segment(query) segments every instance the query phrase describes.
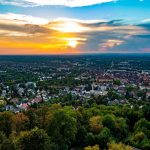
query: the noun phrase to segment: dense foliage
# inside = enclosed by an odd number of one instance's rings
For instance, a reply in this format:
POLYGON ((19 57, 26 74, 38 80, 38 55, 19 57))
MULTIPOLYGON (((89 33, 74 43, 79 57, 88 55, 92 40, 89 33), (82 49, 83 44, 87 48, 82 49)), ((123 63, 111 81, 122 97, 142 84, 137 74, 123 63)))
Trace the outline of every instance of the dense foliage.
POLYGON ((28 150, 32 149, 37 150, 61 150, 74 149, 97 150, 101 149, 118 150, 131 150, 135 147, 145 150, 150 150, 150 121, 148 116, 149 110, 146 106, 140 109, 134 107, 131 109, 128 105, 120 106, 110 106, 98 105, 94 104, 88 108, 81 106, 76 109, 70 106, 64 106, 64 107, 59 104, 55 104, 48 106, 42 106, 36 109, 31 109, 27 111, 14 114, 10 112, 0 112, 0 150, 28 150))

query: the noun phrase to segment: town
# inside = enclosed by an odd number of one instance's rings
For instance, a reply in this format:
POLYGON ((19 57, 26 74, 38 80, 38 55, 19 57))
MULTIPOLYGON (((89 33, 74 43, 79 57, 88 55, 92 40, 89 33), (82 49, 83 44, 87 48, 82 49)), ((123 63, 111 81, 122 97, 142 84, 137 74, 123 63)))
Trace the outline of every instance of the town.
POLYGON ((143 106, 143 104, 150 102, 150 56, 140 56, 137 60, 137 56, 124 56, 106 55, 90 56, 86 55, 84 56, 24 56, 1 56, 0 63, 0 111, 11 111, 15 113, 23 111, 28 109, 32 107, 37 107, 41 105, 47 105, 57 103, 64 105, 70 105, 76 109, 82 105, 88 107, 92 103, 108 105, 123 105, 125 104, 130 105, 131 109, 136 103, 141 109, 143 106))

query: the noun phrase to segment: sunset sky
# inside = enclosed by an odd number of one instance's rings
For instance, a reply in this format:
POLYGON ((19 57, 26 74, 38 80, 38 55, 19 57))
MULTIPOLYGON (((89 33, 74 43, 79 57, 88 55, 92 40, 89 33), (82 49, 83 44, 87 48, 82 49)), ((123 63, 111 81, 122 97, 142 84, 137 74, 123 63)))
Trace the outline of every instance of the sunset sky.
POLYGON ((63 54, 98 53, 150 53, 150 0, 0 0, 0 54, 63 54))

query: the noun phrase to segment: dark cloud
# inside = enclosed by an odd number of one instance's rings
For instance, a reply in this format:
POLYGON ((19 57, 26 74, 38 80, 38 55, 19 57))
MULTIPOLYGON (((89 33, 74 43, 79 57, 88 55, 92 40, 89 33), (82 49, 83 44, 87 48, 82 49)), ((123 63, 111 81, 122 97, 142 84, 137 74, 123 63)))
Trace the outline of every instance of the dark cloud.
POLYGON ((53 32, 53 31, 52 29, 48 29, 48 28, 37 25, 27 24, 19 24, 21 25, 17 24, 12 24, 4 23, 0 23, 0 30, 13 31, 26 33, 30 34, 34 34, 38 33, 45 34, 53 32))
POLYGON ((103 50, 103 46, 108 44, 108 47, 104 49, 106 49, 109 53, 109 51, 112 52, 141 52, 145 50, 143 49, 147 49, 150 48, 150 24, 145 24, 135 25, 129 26, 131 25, 125 25, 123 22, 123 20, 111 20, 113 21, 105 22, 101 22, 96 24, 90 25, 94 27, 100 27, 98 26, 104 27, 102 26, 112 27, 112 29, 111 30, 101 31, 92 31, 89 33, 85 33, 86 37, 88 37, 87 40, 86 44, 81 47, 82 50, 95 51, 99 51, 103 50), (114 44, 112 43, 113 46, 110 46, 108 42, 114 42, 114 44), (120 44, 117 43, 118 42, 120 42, 120 44), (116 41, 116 45, 115 43, 115 40, 116 41))
POLYGON ((137 25, 146 29, 149 29, 150 31, 150 23, 146 23, 142 24, 137 25))
POLYGON ((141 38, 145 38, 148 39, 146 38, 150 39, 150 34, 145 34, 147 35, 136 35, 135 38, 137 37, 141 38))
POLYGON ((101 21, 93 23, 81 23, 79 22, 80 25, 88 27, 94 27, 107 26, 122 26, 123 24, 123 20, 121 19, 117 19, 119 20, 104 21, 101 21))

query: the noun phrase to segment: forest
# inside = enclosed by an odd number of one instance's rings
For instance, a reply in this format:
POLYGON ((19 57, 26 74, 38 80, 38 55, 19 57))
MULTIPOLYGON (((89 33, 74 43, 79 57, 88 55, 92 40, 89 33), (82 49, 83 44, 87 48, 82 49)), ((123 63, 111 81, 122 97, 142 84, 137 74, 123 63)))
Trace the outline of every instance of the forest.
POLYGON ((32 108, 26 111, 14 114, 14 113, 8 111, 0 112, 0 150, 71 150, 69 149, 76 150, 133 150, 137 148, 144 150, 150 150, 150 122, 149 118, 150 114, 150 110, 148 105, 144 105, 141 109, 135 106, 131 108, 129 105, 116 106, 112 106, 98 105, 94 103, 89 107, 80 106, 77 108, 70 106, 62 106, 59 104, 54 104, 46 106, 40 106, 37 108, 32 108))

